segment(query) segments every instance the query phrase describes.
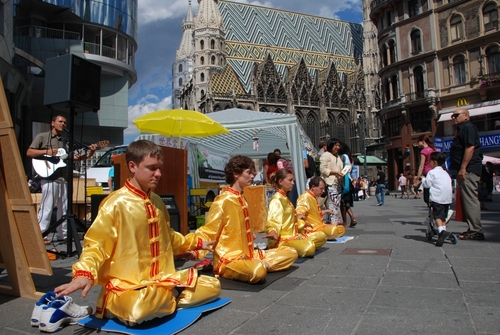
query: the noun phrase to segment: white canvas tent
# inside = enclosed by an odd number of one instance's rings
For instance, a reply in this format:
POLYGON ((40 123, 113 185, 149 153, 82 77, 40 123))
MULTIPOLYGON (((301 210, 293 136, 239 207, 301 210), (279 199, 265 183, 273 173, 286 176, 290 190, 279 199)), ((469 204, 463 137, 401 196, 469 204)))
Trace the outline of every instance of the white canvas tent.
MULTIPOLYGON (((295 115, 253 111, 249 110, 235 108, 207 114, 211 118, 225 126, 230 132, 229 134, 213 136, 214 137, 200 138, 189 137, 185 138, 193 145, 202 144, 209 147, 232 156, 240 154, 255 158, 266 158, 269 153, 278 147, 282 152, 282 156, 287 157, 291 157, 291 161, 294 168, 296 183, 299 194, 305 191, 306 178, 304 168, 302 152, 305 141, 310 141, 300 128, 295 115), (258 151, 254 151, 254 136, 258 138, 258 151), (286 143, 288 143, 290 151, 286 150, 286 143)), ((192 174, 197 171, 191 171, 194 183, 197 184, 197 176, 192 174)), ((197 150, 189 150, 194 154, 197 150)))

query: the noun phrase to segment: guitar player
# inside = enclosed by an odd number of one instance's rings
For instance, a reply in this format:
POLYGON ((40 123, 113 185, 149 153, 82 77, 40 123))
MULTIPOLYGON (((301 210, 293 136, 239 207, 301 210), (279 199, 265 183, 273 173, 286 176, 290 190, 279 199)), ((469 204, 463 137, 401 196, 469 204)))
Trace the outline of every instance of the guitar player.
MULTIPOLYGON (((67 167, 62 167, 57 169, 51 174, 41 180, 42 197, 39 211, 38 212, 38 219, 41 231, 43 232, 49 228, 53 208, 57 205, 57 220, 67 213, 67 179, 68 172, 67 167)), ((27 151, 26 155, 31 158, 38 158, 46 156, 57 156, 60 148, 64 148, 69 153, 68 142, 62 135, 66 126, 66 118, 60 115, 53 117, 51 124, 51 130, 48 132, 39 133, 34 139, 27 151)), ((56 235, 57 241, 65 241, 67 237, 67 220, 63 224, 58 226, 56 235)), ((74 160, 77 161, 86 159, 92 157, 97 147, 93 144, 89 146, 90 150, 85 154, 74 154, 74 160)), ((44 241, 46 245, 52 242, 45 237, 44 241)))

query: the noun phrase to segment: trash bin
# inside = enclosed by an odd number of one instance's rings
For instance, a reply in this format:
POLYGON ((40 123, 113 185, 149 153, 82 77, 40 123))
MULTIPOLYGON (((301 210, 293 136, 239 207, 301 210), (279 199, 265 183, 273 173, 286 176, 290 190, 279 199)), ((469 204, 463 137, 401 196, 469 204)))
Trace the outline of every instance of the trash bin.
POLYGON ((375 196, 376 192, 376 187, 369 187, 369 195, 371 196, 375 196))

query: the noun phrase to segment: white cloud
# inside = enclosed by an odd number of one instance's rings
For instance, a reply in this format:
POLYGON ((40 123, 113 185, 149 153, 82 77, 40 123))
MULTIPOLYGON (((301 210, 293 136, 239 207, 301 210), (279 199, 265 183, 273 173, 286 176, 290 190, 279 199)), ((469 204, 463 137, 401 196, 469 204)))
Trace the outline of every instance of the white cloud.
POLYGON ((133 106, 129 106, 128 111, 128 128, 124 130, 124 143, 127 144, 134 140, 140 133, 139 131, 132 121, 141 116, 157 110, 167 109, 171 109, 172 104, 171 101, 171 97, 169 96, 158 102, 158 98, 154 95, 149 95, 140 100, 141 102, 133 106))
MULTIPOLYGON (((187 12, 187 8, 188 0, 140 0, 138 4, 139 25, 152 23, 159 20, 180 17, 184 17, 187 12)), ((197 1, 193 0, 192 3, 193 9, 197 7, 197 1)))

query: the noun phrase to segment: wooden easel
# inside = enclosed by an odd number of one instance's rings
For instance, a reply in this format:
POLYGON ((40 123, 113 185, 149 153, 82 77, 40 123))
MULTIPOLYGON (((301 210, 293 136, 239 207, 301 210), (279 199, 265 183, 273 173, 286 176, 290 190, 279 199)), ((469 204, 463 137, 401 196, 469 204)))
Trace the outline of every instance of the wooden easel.
POLYGON ((6 269, 9 277, 10 286, 0 284, 0 293, 35 299, 39 299, 42 293, 36 291, 31 274, 52 275, 52 271, 38 223, 34 206, 31 197, 24 170, 2 81, 0 77, 0 232, 0 268, 6 269))

